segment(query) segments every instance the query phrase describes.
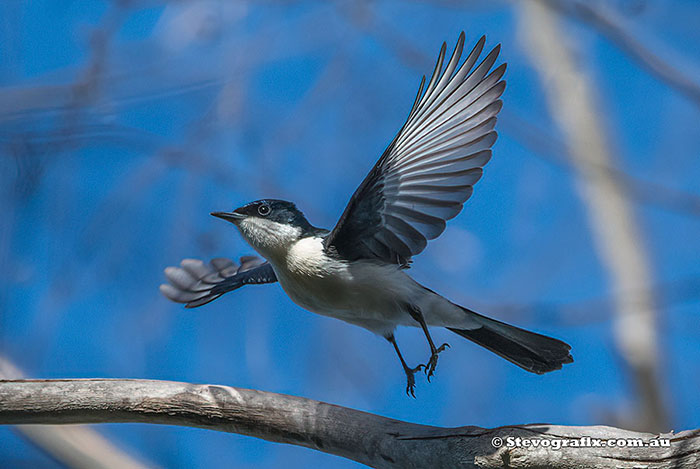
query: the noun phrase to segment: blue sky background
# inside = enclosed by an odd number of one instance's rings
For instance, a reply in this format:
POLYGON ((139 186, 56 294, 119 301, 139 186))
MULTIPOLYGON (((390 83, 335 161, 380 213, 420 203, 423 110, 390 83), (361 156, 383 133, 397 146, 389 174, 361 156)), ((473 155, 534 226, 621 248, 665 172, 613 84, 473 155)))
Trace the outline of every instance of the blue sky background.
MULTIPOLYGON (((561 164, 564 137, 548 110, 542 82, 525 49, 518 3, 514 2, 346 2, 65 2, 12 0, 0 3, 0 353, 34 378, 127 377, 223 384, 303 396, 414 422, 442 426, 490 426, 534 422, 577 425, 620 424, 634 411, 634 387, 612 339, 611 282, 593 244, 590 226, 571 170, 561 164), (294 200, 314 225, 331 228, 354 190, 404 121, 422 75, 430 72, 442 41, 452 48, 461 30, 467 31, 467 48, 485 33, 489 48, 501 42, 508 82, 494 155, 465 209, 414 263, 411 273, 421 282, 466 307, 570 342, 575 362, 558 372, 536 377, 447 331, 433 331, 437 342, 449 341, 432 384, 419 377, 415 400, 405 397, 405 377, 388 342, 363 330, 303 311, 289 300, 278 285, 247 287, 199 309, 186 310, 159 295, 163 268, 186 258, 238 257, 252 252, 231 226, 208 215, 264 196, 294 200)), ((653 267, 653 289, 657 295, 664 397, 675 430, 699 427, 700 349, 700 209, 700 104, 651 75, 592 26, 562 17, 578 62, 593 79, 601 117, 618 169, 641 183, 631 202, 653 267), (664 203, 657 184, 690 202, 664 203)), ((158 465, 172 467, 358 467, 355 463, 309 450, 229 434, 174 427, 124 424, 96 427, 120 447, 158 465)), ((622 24, 644 45, 700 83, 700 5, 692 1, 599 0, 591 3, 622 24)), ((5 466, 55 467, 55 462, 8 427, 0 428, 0 462, 5 466)), ((401 330, 396 335, 409 363, 425 362, 429 353, 420 330, 401 330)))

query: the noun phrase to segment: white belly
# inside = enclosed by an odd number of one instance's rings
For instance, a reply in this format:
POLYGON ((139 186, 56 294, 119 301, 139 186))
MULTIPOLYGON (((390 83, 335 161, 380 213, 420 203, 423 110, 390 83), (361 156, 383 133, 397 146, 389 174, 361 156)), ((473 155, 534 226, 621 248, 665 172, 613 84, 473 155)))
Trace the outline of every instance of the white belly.
POLYGON ((340 319, 382 334, 392 331, 398 325, 419 326, 407 311, 407 305, 415 305, 420 309, 429 325, 467 328, 475 326, 461 309, 440 296, 422 287, 397 266, 361 261, 350 265, 328 258, 323 251, 322 241, 318 238, 304 238, 290 249, 285 259, 271 260, 281 286, 293 301, 303 308, 315 313, 340 319))
POLYGON ((406 281, 411 279, 393 267, 366 264, 350 267, 343 265, 333 271, 318 275, 301 272, 280 271, 278 276, 280 283, 291 299, 304 308, 316 313, 337 317, 397 320, 404 315, 406 298, 411 296, 410 289, 406 288, 406 281))

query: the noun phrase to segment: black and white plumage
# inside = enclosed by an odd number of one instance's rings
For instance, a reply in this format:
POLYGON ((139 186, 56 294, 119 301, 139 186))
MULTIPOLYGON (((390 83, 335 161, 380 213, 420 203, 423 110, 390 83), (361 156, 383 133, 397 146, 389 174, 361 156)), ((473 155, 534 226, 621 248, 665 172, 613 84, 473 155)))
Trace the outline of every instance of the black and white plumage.
POLYGON ((313 227, 292 202, 267 199, 256 201, 229 212, 211 213, 233 223, 245 239, 265 260, 243 257, 239 266, 228 260, 216 259, 208 265, 196 260, 184 260, 180 266, 165 269, 169 284, 162 285, 160 290, 170 299, 195 308, 245 284, 279 283, 293 301, 309 311, 343 320, 383 336, 393 344, 407 377, 407 392, 413 394, 415 372, 424 367, 429 379, 436 367, 438 355, 447 345, 436 347, 429 332, 428 326, 444 327, 488 349, 527 370, 539 374, 558 369, 572 360, 567 343, 488 318, 452 302, 414 281, 406 272, 412 257, 424 250, 428 241, 437 237, 444 231, 447 221, 458 215, 491 157, 491 148, 496 140, 496 117, 502 106, 500 98, 505 88, 505 63, 492 70, 501 46, 495 48, 477 65, 485 43, 483 36, 460 65, 465 36, 462 32, 453 54, 443 69, 446 47, 443 43, 434 73, 426 86, 424 77, 406 122, 373 168, 355 192, 335 227, 330 231, 313 227), (412 368, 406 365, 392 333, 398 325, 422 327, 432 352, 427 364, 412 368))

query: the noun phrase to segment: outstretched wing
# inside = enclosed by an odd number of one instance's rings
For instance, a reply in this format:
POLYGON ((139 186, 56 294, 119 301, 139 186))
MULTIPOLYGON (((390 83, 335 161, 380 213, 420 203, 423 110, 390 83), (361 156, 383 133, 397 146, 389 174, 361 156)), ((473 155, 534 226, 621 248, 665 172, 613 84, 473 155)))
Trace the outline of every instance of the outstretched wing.
POLYGON ((230 259, 222 258, 212 259, 208 265, 197 259, 183 259, 179 267, 169 267, 164 270, 169 283, 160 285, 161 292, 168 298, 173 301, 186 304, 187 309, 200 306, 214 300, 227 292, 237 289, 246 284, 262 284, 278 282, 276 276, 270 264, 255 256, 245 256, 240 258, 240 266, 230 259))
POLYGON ((483 167, 491 157, 491 148, 497 137, 495 130, 496 117, 502 106, 500 98, 505 88, 505 63, 488 74, 499 54, 500 46, 495 47, 478 66, 473 69, 483 49, 485 38, 481 38, 461 66, 457 69, 464 43, 463 32, 450 59, 443 72, 442 68, 446 47, 444 43, 433 74, 423 94, 424 76, 407 121, 369 174, 355 192, 336 226, 326 239, 326 250, 348 260, 370 259, 404 266, 425 248, 428 240, 436 238, 445 230, 446 221, 456 216, 472 193, 473 186, 481 177, 483 167))

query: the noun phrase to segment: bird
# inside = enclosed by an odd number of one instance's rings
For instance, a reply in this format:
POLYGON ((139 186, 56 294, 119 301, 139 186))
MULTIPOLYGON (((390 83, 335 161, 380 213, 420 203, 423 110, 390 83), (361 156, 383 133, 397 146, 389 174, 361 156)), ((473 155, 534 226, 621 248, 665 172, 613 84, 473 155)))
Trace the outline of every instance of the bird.
POLYGON ((414 280, 408 273, 413 258, 425 249, 428 241, 437 238, 446 228, 446 223, 459 214, 492 156, 492 148, 497 138, 495 127, 505 88, 506 62, 494 68, 502 46, 497 45, 480 61, 486 39, 483 35, 461 62, 466 35, 462 31, 449 60, 445 63, 446 43, 442 44, 434 70, 427 84, 424 75, 405 123, 351 197, 335 227, 330 230, 314 227, 293 202, 275 199, 260 199, 234 209, 210 214, 234 225, 245 240, 260 256, 243 256, 238 263, 226 258, 216 258, 207 263, 194 259, 184 259, 179 266, 164 269, 168 283, 160 285, 161 292, 172 301, 183 303, 189 308, 199 307, 245 285, 279 283, 291 300, 306 310, 364 328, 384 338, 393 346, 406 377, 406 393, 415 398, 415 374, 422 370, 429 381, 435 372, 439 355, 450 346, 446 343, 436 346, 429 327, 442 327, 487 349, 529 372, 541 374, 556 370, 573 361, 568 344, 560 340, 516 327, 456 304, 414 280), (397 326, 421 328, 431 352, 427 362, 413 367, 406 363, 395 337, 397 326))

